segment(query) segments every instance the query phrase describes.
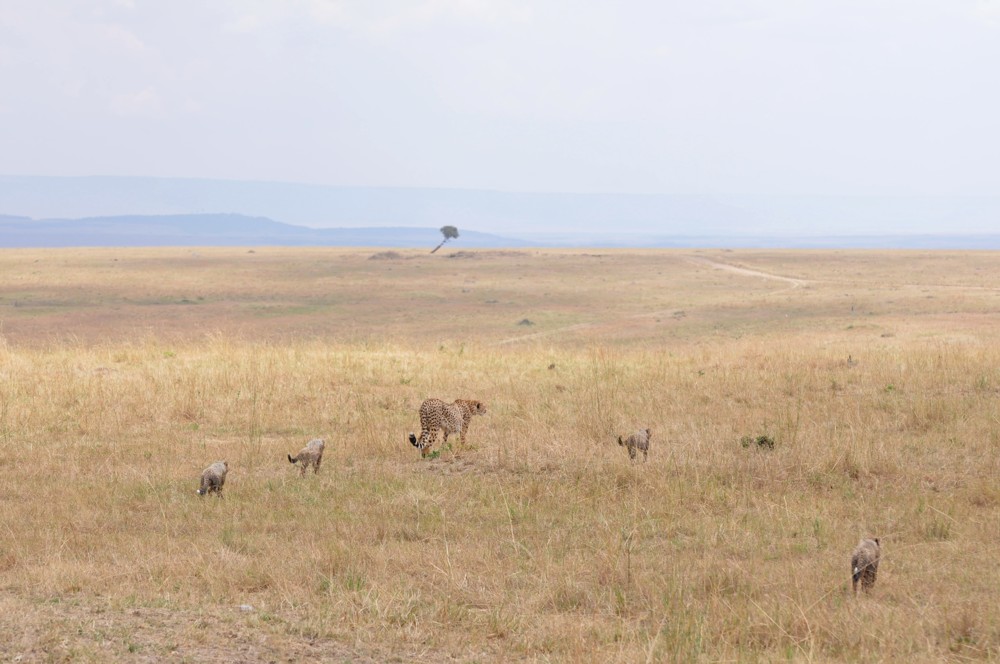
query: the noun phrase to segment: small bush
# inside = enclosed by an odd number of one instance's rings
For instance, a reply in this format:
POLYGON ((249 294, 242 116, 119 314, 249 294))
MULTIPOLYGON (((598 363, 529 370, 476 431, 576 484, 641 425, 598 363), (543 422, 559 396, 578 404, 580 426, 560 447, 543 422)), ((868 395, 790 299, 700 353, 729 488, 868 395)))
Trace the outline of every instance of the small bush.
POLYGON ((436 459, 440 457, 443 453, 447 452, 451 452, 452 448, 452 444, 449 442, 438 449, 434 450, 427 454, 427 459, 436 459))
POLYGON ((395 251, 382 251, 369 256, 369 260, 399 260, 404 258, 403 254, 395 251))
POLYGON ((743 436, 740 441, 743 448, 748 448, 755 444, 757 447, 770 450, 774 449, 776 442, 773 438, 765 434, 754 437, 752 436, 743 436))

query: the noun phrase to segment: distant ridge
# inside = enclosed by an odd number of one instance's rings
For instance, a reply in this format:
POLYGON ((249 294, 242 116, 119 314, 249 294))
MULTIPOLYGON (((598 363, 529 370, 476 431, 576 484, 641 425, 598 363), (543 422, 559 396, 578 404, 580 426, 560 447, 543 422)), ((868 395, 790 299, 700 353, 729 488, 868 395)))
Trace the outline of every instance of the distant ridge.
MULTIPOLYGON (((233 214, 193 214, 189 215, 138 215, 36 220, 21 216, 0 215, 0 248, 132 247, 183 246, 353 246, 399 248, 434 248, 442 237, 438 229, 430 228, 392 227, 316 229, 281 223, 267 218, 233 214)), ((1000 234, 936 235, 851 235, 810 237, 733 235, 725 236, 606 234, 539 234, 520 239, 458 229, 461 237, 445 246, 455 249, 475 248, 567 247, 572 248, 686 248, 885 249, 1000 250, 1000 234)))
MULTIPOLYGON (((11 248, 205 246, 363 246, 431 249, 441 241, 443 235, 435 228, 386 227, 314 229, 277 222, 268 218, 231 214, 192 214, 188 215, 135 215, 42 220, 0 215, 0 247, 11 248)), ((528 246, 525 241, 459 229, 460 237, 445 246, 460 248, 495 248, 528 246)))
POLYGON ((439 228, 449 224, 464 230, 499 232, 537 242, 547 234, 576 235, 576 241, 589 242, 599 236, 620 240, 625 235, 665 238, 693 236, 711 239, 713 244, 744 236, 772 239, 781 245, 783 238, 874 236, 903 238, 913 235, 992 235, 1000 229, 1000 196, 924 196, 706 195, 519 192, 436 188, 346 187, 289 183, 201 179, 105 176, 71 177, 0 175, 0 213, 42 219, 74 219, 99 216, 140 215, 234 214, 272 219, 283 223, 316 228, 389 227, 439 228))

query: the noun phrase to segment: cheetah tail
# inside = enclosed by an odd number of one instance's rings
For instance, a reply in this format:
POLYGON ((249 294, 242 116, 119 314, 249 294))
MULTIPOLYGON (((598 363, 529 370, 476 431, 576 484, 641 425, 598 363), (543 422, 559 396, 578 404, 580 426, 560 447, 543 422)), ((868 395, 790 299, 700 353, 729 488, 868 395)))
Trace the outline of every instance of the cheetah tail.
POLYGON ((294 464, 297 462, 297 458, 293 458, 289 453, 288 458, 289 462, 293 464, 294 464))

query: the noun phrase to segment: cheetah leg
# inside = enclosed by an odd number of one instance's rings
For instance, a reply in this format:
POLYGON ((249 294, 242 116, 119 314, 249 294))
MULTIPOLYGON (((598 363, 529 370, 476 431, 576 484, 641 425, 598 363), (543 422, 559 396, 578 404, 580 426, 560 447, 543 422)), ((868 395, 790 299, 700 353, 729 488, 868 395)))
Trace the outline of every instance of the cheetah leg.
POLYGON ((467 433, 468 427, 471 421, 471 416, 463 418, 463 424, 462 429, 460 433, 460 441, 462 449, 466 448, 467 440, 467 433))
POLYGON ((422 433, 421 440, 421 454, 422 458, 426 457, 430 454, 432 446, 436 442, 438 431, 437 429, 427 429, 422 433))
POLYGON ((317 458, 314 464, 314 474, 318 474, 318 472, 321 462, 322 458, 320 457, 321 458, 317 458))

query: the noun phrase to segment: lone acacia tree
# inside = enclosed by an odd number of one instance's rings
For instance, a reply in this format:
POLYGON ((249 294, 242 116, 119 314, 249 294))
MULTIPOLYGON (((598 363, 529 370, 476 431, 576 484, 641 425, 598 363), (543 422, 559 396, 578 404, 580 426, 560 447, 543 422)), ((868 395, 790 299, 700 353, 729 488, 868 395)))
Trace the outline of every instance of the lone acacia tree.
POLYGON ((442 242, 433 249, 430 253, 433 254, 445 244, 448 240, 460 237, 458 230, 455 226, 446 225, 439 229, 443 236, 442 242))

